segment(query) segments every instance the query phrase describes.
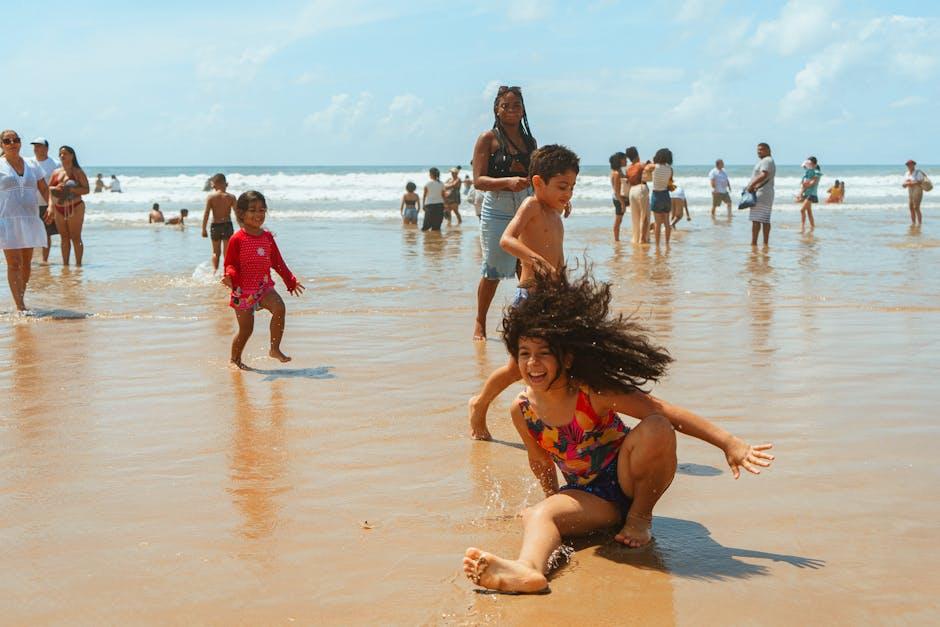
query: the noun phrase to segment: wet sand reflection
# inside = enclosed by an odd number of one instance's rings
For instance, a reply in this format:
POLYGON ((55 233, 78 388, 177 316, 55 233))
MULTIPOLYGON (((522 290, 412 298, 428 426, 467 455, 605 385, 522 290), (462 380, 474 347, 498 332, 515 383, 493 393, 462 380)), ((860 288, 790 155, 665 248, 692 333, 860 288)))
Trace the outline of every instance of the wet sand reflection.
POLYGON ((244 372, 232 371, 232 387, 234 394, 233 429, 229 492, 243 517, 237 533, 246 541, 243 547, 243 555, 264 562, 270 561, 272 557, 265 545, 257 542, 270 538, 278 526, 279 496, 291 489, 285 478, 288 456, 282 381, 273 381, 270 385, 270 398, 261 407, 254 404, 260 400, 248 393, 244 372))

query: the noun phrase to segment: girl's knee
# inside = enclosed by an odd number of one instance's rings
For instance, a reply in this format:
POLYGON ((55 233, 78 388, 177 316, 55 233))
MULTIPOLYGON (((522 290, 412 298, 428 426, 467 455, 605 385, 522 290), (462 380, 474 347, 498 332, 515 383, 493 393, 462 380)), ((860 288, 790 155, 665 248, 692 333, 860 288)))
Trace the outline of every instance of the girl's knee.
POLYGON ((675 429, 672 424, 663 416, 657 414, 646 417, 641 423, 644 427, 644 436, 652 444, 675 451, 676 445, 676 438, 675 429))

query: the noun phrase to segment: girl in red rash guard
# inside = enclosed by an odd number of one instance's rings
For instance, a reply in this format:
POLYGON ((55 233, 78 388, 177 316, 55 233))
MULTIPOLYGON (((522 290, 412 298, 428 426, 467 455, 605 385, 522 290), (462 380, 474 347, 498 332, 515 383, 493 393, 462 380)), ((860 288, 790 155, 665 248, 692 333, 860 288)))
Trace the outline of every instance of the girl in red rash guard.
POLYGON ((267 209, 265 197, 257 191, 249 191, 240 195, 235 206, 236 217, 242 228, 230 238, 225 257, 223 283, 231 289, 230 306, 234 309, 239 328, 233 340, 231 350, 231 362, 243 370, 247 368, 242 361, 242 352, 253 331, 255 310, 266 308, 272 315, 270 326, 270 357, 286 362, 291 359, 279 349, 284 330, 286 309, 284 302, 276 290, 269 272, 272 268, 281 276, 289 293, 298 296, 304 291, 304 286, 298 282, 283 260, 271 232, 262 229, 267 209))

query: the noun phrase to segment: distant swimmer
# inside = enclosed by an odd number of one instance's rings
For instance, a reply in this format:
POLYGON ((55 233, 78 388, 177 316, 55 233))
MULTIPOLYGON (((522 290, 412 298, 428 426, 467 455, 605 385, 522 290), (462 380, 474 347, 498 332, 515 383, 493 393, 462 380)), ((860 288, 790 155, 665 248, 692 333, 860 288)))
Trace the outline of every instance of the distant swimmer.
POLYGON ((103 175, 100 173, 98 173, 94 184, 94 188, 93 193, 101 193, 106 187, 102 177, 103 175))
POLYGON ((406 183, 406 190, 401 199, 400 208, 400 215, 404 224, 408 224, 417 225, 418 211, 418 206, 420 198, 416 193, 416 184, 410 181, 406 183))
POLYGON ((165 221, 165 225, 176 225, 181 227, 185 227, 185 218, 188 217, 188 209, 184 208, 180 210, 180 216, 175 216, 170 218, 165 221))
MULTIPOLYGON (((926 187, 930 181, 922 170, 916 168, 916 162, 911 159, 906 162, 907 172, 902 186, 908 190, 909 198, 909 207, 912 226, 918 226, 922 224, 921 204, 924 191, 929 191, 926 187)), ((932 189, 932 183, 928 186, 932 189)))
POLYGON ((111 175, 111 183, 107 187, 111 192, 118 193, 122 193, 122 190, 120 182, 115 175, 111 175))
POLYGON ((677 224, 682 218, 684 213, 687 221, 691 221, 686 196, 684 191, 681 187, 677 186, 670 193, 672 212, 672 221, 671 226, 675 229, 677 224))
POLYGON ((712 201, 711 214, 714 218, 718 206, 724 202, 727 207, 727 214, 729 218, 732 216, 732 204, 730 194, 731 189, 730 182, 728 175, 724 169, 724 163, 722 159, 717 159, 715 163, 715 167, 709 172, 708 176, 712 190, 712 201))
POLYGON ((227 180, 223 173, 217 173, 209 179, 214 190, 207 196, 202 225, 202 238, 211 237, 213 271, 218 270, 220 258, 224 258, 227 249, 228 243, 234 232, 234 228, 231 218, 231 213, 236 203, 235 195, 227 192, 227 180), (212 216, 212 225, 207 233, 207 228, 210 212, 212 216))
POLYGON ((833 185, 827 190, 828 196, 826 200, 826 204, 841 203, 843 200, 844 188, 842 183, 838 180, 836 180, 833 185))
POLYGON ((152 224, 155 223, 163 223, 165 219, 163 214, 158 203, 154 203, 148 217, 148 223, 152 224))
POLYGON ((289 293, 298 296, 303 293, 304 287, 291 272, 282 258, 272 233, 262 228, 267 212, 266 200, 260 192, 249 191, 240 195, 236 202, 235 213, 241 228, 231 239, 225 256, 223 284, 231 289, 230 305, 235 311, 238 329, 231 346, 231 363, 241 369, 247 369, 242 360, 242 352, 253 331, 255 311, 263 308, 272 313, 269 356, 283 362, 291 361, 280 349, 285 324, 286 308, 269 273, 272 268, 282 277, 289 293))

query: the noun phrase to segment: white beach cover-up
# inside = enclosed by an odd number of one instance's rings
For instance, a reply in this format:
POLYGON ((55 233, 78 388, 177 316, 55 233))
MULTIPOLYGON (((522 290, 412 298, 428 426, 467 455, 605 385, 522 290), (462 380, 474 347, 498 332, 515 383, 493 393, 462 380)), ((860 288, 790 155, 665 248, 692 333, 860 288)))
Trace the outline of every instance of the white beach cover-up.
POLYGON ((24 172, 21 177, 4 158, 0 158, 0 249, 21 249, 45 246, 47 242, 44 224, 40 219, 37 201, 37 181, 39 176, 33 166, 24 159, 24 172))

